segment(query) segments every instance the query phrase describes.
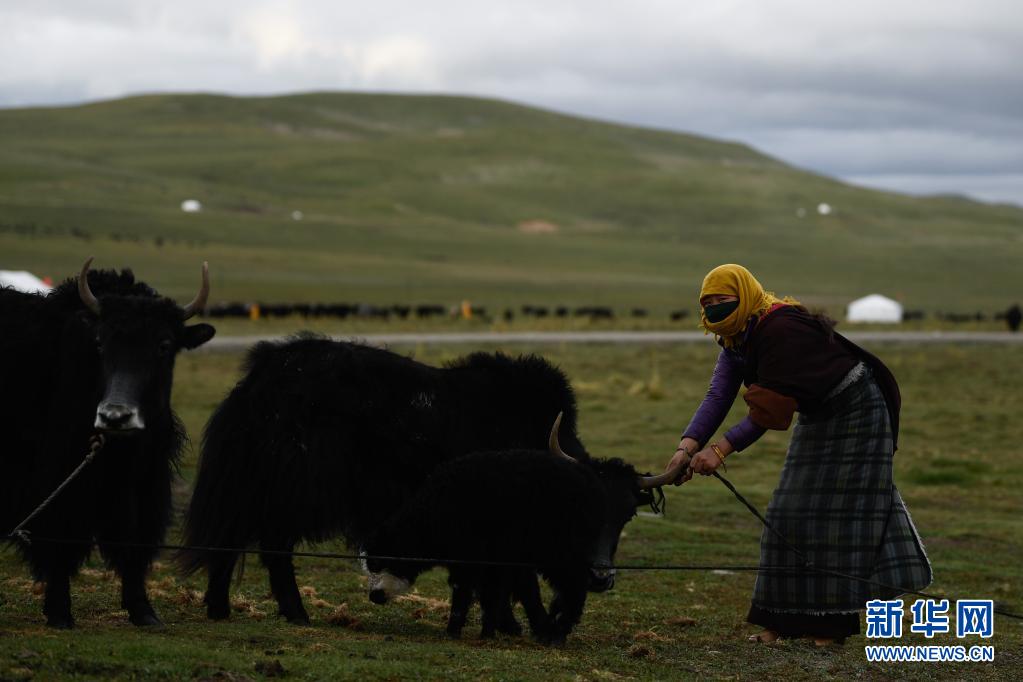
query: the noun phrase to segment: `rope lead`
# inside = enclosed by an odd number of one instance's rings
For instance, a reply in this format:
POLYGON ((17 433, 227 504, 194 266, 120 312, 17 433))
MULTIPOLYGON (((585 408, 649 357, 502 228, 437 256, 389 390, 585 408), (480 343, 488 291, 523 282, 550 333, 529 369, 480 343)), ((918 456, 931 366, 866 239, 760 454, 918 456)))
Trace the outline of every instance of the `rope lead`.
MULTIPOLYGON (((748 571, 761 573, 802 571, 808 570, 841 578, 870 584, 900 593, 917 595, 930 599, 941 599, 940 596, 912 590, 815 566, 805 554, 786 540, 748 500, 738 492, 734 485, 715 471, 713 475, 722 482, 747 509, 791 551, 803 561, 805 567, 778 566, 651 565, 628 565, 614 566, 618 570, 707 571, 714 570, 748 571)), ((103 545, 164 550, 184 550, 206 552, 227 552, 239 554, 285 555, 293 557, 309 557, 335 560, 346 559, 375 559, 437 564, 461 564, 526 568, 537 568, 530 564, 510 562, 412 557, 370 556, 359 554, 346 554, 241 548, 200 547, 181 545, 147 544, 116 541, 104 541, 103 545)), ((89 452, 75 470, 27 517, 4 538, 31 545, 32 541, 30 534, 24 527, 48 506, 79 473, 92 461, 105 445, 105 439, 102 433, 97 433, 91 439, 89 452)), ((60 544, 96 544, 93 539, 81 540, 46 538, 36 538, 37 542, 60 544)), ((995 608, 993 613, 1023 621, 1022 615, 995 608)), ((659 502, 663 506, 663 491, 659 502)))
MULTIPOLYGON (((761 522, 770 531, 783 543, 785 547, 802 559, 806 568, 812 571, 845 579, 864 583, 903 594, 912 594, 934 600, 942 600, 941 596, 913 590, 898 586, 894 586, 878 581, 824 568, 814 566, 812 561, 801 551, 786 540, 766 519, 756 508, 743 497, 729 481, 715 471, 712 474, 729 489, 741 503, 745 505, 761 522)), ((994 613, 1018 620, 1023 620, 1023 615, 1012 613, 999 608, 993 608, 994 613)))
POLYGON ((97 432, 90 439, 90 448, 83 460, 71 473, 42 503, 11 531, 8 538, 16 540, 26 546, 32 545, 31 531, 26 530, 25 526, 44 510, 80 473, 86 466, 90 464, 105 445, 105 437, 101 432, 97 432))

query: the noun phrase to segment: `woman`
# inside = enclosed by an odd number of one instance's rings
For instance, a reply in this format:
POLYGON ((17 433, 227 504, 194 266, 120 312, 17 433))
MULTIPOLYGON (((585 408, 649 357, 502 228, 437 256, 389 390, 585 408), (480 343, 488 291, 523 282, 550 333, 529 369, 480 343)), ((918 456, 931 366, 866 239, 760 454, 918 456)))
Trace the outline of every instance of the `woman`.
MULTIPOLYGON (((813 566, 911 590, 922 590, 931 580, 930 565, 904 503, 892 480, 892 464, 897 439, 900 396, 894 377, 880 360, 834 332, 832 319, 810 313, 793 298, 777 299, 742 266, 730 264, 717 267, 705 277, 700 295, 702 325, 722 346, 707 395, 686 429, 668 468, 688 461, 691 469, 675 483, 679 485, 697 473, 710 476, 731 454, 748 448, 769 429, 788 430, 795 412, 799 413, 779 483, 765 515, 772 527, 812 562, 813 566), (711 440, 733 404, 742 383, 750 413, 715 442, 711 440)), ((821 646, 860 632, 859 613, 869 599, 892 599, 899 593, 870 583, 839 578, 805 569, 803 560, 765 527, 761 541, 761 566, 792 566, 794 570, 759 572, 747 620, 765 629, 749 641, 770 642, 782 637, 811 637, 821 646)))

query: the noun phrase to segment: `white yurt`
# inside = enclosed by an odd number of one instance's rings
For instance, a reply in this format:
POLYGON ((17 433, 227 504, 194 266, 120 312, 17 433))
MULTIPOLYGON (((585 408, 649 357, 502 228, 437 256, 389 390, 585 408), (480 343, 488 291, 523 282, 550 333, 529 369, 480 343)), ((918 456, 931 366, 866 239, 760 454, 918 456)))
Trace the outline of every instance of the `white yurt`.
POLYGON ((903 317, 903 308, 901 304, 894 300, 878 294, 873 294, 850 302, 847 307, 847 322, 896 323, 902 322, 903 317))
POLYGON ((11 287, 19 291, 30 293, 39 293, 46 294, 53 288, 34 275, 26 271, 16 271, 0 270, 0 287, 11 287))

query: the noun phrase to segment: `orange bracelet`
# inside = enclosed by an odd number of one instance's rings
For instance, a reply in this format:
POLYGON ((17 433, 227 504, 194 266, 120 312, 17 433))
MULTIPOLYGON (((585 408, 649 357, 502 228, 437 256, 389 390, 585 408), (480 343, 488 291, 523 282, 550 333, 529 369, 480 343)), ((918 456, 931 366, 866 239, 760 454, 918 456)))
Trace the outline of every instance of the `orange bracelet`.
POLYGON ((721 462, 723 469, 725 465, 725 456, 722 452, 719 447, 716 443, 712 443, 710 446, 713 451, 719 458, 721 462))

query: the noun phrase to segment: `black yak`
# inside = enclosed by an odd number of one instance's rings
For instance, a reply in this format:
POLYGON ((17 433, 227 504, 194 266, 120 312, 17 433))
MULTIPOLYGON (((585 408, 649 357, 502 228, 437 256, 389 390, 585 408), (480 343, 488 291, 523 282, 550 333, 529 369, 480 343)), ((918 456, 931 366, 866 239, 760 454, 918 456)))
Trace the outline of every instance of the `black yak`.
POLYGON ((19 546, 36 579, 47 583, 43 610, 49 626, 68 629, 73 626, 69 580, 87 558, 95 540, 105 561, 122 579, 122 607, 135 625, 160 625, 145 591, 145 577, 157 550, 124 543, 160 544, 170 520, 172 478, 185 433, 169 405, 176 352, 201 345, 213 336, 214 328, 204 323, 186 327, 184 322, 204 306, 209 292, 208 271, 204 263, 202 289, 184 309, 135 278, 130 270, 89 272, 90 258, 77 281, 68 279, 45 297, 0 288, 0 466, 4 473, 0 487, 0 522, 6 532, 24 518, 82 462, 93 432, 105 432, 106 443, 93 462, 27 527, 34 539, 19 546))
POLYGON ((637 506, 656 503, 652 490, 676 478, 679 470, 655 476, 640 476, 632 466, 619 459, 588 458, 579 462, 560 451, 557 421, 551 433, 550 452, 532 450, 473 453, 441 464, 413 497, 390 518, 366 545, 367 567, 371 574, 369 598, 379 604, 408 589, 419 574, 436 564, 447 567, 452 591, 448 635, 458 637, 474 595, 478 595, 482 614, 482 637, 493 636, 512 596, 523 604, 535 638, 560 645, 580 619, 588 591, 604 591, 614 584, 613 561, 622 529, 635 515, 637 506), (537 570, 554 589, 549 616, 541 604, 537 570), (430 558, 436 561, 408 561, 392 557, 430 558), (601 571, 596 581, 592 568, 601 571))
MULTIPOLYGON (((307 335, 282 343, 260 342, 249 353, 243 378, 216 409, 206 426, 194 489, 185 524, 185 542, 190 546, 239 548, 254 544, 267 551, 261 555, 282 616, 294 623, 309 623, 296 585, 292 558, 272 552, 289 551, 298 543, 342 536, 350 545, 361 546, 395 507, 405 501, 441 461, 477 450, 545 447, 553 417, 564 411, 565 448, 573 457, 586 458, 586 452, 575 434, 575 398, 565 376, 540 357, 477 353, 438 369, 383 349, 307 335)), ((186 551, 178 558, 187 572, 207 568, 206 614, 213 619, 228 618, 230 578, 238 556, 234 552, 186 551)))
POLYGON ((1018 304, 1014 304, 1005 312, 1004 317, 1010 331, 1017 332, 1023 319, 1023 312, 1018 304))

